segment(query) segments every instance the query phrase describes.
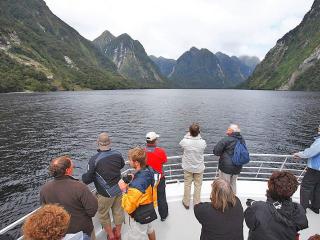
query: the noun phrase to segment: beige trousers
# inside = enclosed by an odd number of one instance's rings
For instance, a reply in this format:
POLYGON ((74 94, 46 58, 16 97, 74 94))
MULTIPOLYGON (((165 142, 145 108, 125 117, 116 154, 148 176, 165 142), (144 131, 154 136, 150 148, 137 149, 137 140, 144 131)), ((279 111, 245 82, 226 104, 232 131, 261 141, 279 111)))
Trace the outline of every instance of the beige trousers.
POLYGON ((186 171, 184 171, 184 193, 183 200, 184 204, 188 206, 190 205, 190 201, 191 189, 192 182, 194 182, 193 205, 194 203, 194 205, 201 202, 200 198, 201 194, 201 190, 203 177, 203 172, 199 173, 193 173, 186 171))
POLYGON ((121 205, 122 197, 122 195, 111 198, 108 198, 97 194, 98 202, 98 214, 100 219, 100 223, 104 226, 107 225, 111 225, 110 210, 112 211, 113 219, 115 225, 121 225, 124 221, 124 213, 123 209, 121 205))
POLYGON ((238 175, 234 175, 228 174, 225 173, 220 170, 219 171, 219 178, 220 178, 230 183, 232 189, 234 193, 235 195, 236 193, 236 183, 238 175))

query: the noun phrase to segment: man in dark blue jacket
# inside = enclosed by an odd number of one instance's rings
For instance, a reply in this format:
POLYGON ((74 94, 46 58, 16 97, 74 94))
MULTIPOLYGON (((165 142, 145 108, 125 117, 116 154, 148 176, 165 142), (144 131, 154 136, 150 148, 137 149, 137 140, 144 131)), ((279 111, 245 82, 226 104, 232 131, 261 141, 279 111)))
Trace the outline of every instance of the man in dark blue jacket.
POLYGON ((220 156, 219 161, 219 177, 230 183, 231 186, 234 193, 236 193, 236 182, 237 178, 241 171, 242 166, 237 166, 233 164, 232 159, 234 152, 235 147, 238 140, 245 145, 245 140, 241 135, 239 126, 235 124, 231 124, 226 132, 227 135, 216 144, 213 151, 214 155, 220 156))
POLYGON ((122 195, 118 185, 118 183, 121 178, 121 170, 125 164, 124 160, 120 152, 111 149, 110 145, 111 143, 110 139, 107 133, 104 132, 99 135, 97 142, 98 146, 98 153, 89 160, 87 172, 82 175, 83 182, 87 184, 94 182, 97 191, 98 203, 98 212, 101 224, 102 224, 109 238, 115 240, 120 239, 121 233, 121 227, 124 220, 124 213, 121 204, 122 195), (113 219, 116 227, 113 231, 111 221, 109 214, 109 209, 112 209, 113 219))

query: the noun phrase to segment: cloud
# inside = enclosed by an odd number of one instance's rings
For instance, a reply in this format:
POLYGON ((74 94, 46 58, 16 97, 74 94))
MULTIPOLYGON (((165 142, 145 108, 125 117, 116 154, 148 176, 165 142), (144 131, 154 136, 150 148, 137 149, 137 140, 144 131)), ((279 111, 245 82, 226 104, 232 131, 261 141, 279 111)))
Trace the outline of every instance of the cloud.
POLYGON ((116 35, 127 33, 132 37, 140 41, 145 48, 148 54, 176 59, 184 52, 193 46, 200 48, 207 48, 214 52, 221 51, 230 55, 256 55, 262 59, 269 49, 273 47, 278 39, 301 22, 304 15, 311 7, 313 0, 224 0, 157 0, 116 0, 45 0, 50 9, 59 17, 70 25, 86 38, 92 40, 100 35, 105 29, 116 35))

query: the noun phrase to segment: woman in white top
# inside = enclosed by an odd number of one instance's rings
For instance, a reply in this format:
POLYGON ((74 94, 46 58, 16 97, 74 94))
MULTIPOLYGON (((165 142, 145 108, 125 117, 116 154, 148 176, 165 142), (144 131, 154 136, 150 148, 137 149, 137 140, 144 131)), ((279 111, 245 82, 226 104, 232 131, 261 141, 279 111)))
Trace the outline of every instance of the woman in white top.
POLYGON ((191 188, 192 181, 194 182, 194 186, 193 203, 194 205, 200 202, 201 189, 204 169, 205 169, 203 152, 206 147, 206 141, 201 138, 200 133, 200 126, 196 123, 194 123, 189 127, 189 131, 180 142, 179 144, 183 149, 184 151, 182 159, 182 167, 184 170, 184 195, 182 203, 186 209, 189 209, 191 188))

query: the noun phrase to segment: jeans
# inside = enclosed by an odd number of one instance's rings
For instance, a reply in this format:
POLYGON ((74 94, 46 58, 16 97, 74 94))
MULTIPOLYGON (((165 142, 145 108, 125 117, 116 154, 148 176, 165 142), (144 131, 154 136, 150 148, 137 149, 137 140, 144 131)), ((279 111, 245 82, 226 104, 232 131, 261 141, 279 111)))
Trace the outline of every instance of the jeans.
POLYGON ((308 167, 305 175, 302 181, 300 189, 300 203, 305 209, 309 207, 315 208, 316 209, 320 209, 320 171, 315 170, 308 167))
POLYGON ((157 194, 158 206, 158 210, 160 217, 160 218, 165 219, 168 215, 168 206, 166 198, 166 193, 165 189, 166 189, 165 177, 161 178, 157 188, 157 194))

